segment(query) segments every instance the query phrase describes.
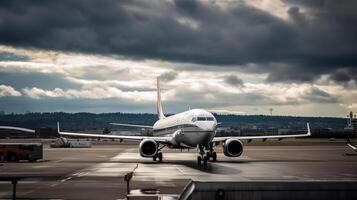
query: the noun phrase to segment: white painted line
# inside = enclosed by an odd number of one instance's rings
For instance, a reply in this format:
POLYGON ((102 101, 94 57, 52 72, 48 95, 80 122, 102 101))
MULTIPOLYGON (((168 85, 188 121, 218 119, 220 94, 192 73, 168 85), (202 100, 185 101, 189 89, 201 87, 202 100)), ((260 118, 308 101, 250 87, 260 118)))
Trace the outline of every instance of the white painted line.
POLYGON ((64 179, 61 180, 62 183, 73 178, 71 175, 70 177, 68 177, 64 179))

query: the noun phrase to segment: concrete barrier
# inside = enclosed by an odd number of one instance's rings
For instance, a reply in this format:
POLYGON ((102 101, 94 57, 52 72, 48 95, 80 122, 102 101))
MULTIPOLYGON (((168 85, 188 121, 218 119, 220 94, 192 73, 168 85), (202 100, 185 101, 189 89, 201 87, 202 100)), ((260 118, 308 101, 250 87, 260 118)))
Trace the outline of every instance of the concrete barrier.
POLYGON ((225 182, 215 181, 209 182, 191 181, 185 188, 179 199, 182 200, 192 200, 190 199, 199 200, 201 199, 208 200, 212 199, 223 200, 239 199, 250 200, 262 199, 267 200, 277 200, 281 199, 298 200, 322 199, 331 200, 351 200, 357 198, 357 181, 251 181, 229 182, 225 182))

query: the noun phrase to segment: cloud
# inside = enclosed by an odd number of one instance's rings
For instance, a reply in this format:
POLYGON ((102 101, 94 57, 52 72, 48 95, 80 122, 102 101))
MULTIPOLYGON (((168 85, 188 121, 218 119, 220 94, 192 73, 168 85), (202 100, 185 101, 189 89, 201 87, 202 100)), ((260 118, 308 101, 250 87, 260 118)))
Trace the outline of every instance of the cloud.
POLYGON ((245 84, 245 89, 244 87, 245 92, 257 93, 258 94, 263 95, 272 99, 274 103, 269 105, 295 105, 299 104, 304 105, 314 103, 334 103, 338 102, 338 97, 329 93, 329 92, 322 89, 316 86, 307 84, 300 84, 293 83, 289 84, 245 84))
POLYGON ((177 112, 189 106, 222 110, 232 109, 249 113, 258 108, 281 107, 280 113, 326 113, 333 115, 341 115, 354 104, 357 94, 357 54, 356 1, 346 0, 339 2, 326 0, 308 1, 283 0, 279 1, 262 0, 216 1, 197 0, 193 1, 125 1, 103 0, 47 2, 31 2, 15 0, 0 4, 0 83, 10 87, 21 96, 2 96, 0 105, 3 110, 35 109, 40 110, 52 109, 50 103, 56 103, 56 109, 70 110, 71 104, 94 110, 90 105, 103 106, 103 110, 110 111, 110 106, 116 109, 149 111, 155 99, 155 80, 159 75, 162 85, 164 103, 172 108, 171 112, 177 112), (131 102, 136 106, 128 106, 131 102))
POLYGON ((46 97, 55 98, 78 99, 108 99, 115 98, 120 99, 125 101, 144 102, 154 102, 155 92, 148 92, 128 91, 126 92, 114 87, 84 87, 78 90, 70 89, 64 90, 60 88, 56 88, 52 90, 44 90, 40 88, 34 87, 32 88, 24 88, 23 91, 28 97, 35 99, 40 99, 46 97))
POLYGON ((178 75, 178 73, 174 71, 169 71, 171 72, 166 72, 160 75, 159 78, 161 81, 165 82, 169 82, 175 79, 176 79, 176 78, 178 75))
POLYGON ((357 103, 352 103, 354 104, 348 105, 348 108, 352 110, 357 111, 357 103))
POLYGON ((0 85, 0 97, 9 96, 21 96, 22 94, 18 91, 13 88, 13 87, 5 85, 1 84, 3 85, 0 85))
POLYGON ((356 2, 352 0, 346 0, 342 3, 331 1, 319 1, 312 3, 305 1, 229 1, 225 2, 207 1, 122 1, 104 0, 99 3, 95 0, 88 1, 30 2, 14 0, 0 6, 0 43, 19 47, 110 55, 118 55, 141 60, 149 59, 210 65, 222 65, 234 67, 244 67, 251 63, 258 64, 260 72, 269 74, 269 81, 282 82, 310 82, 316 80, 315 77, 330 73, 336 69, 342 67, 350 69, 356 67, 357 59, 356 25, 357 15, 355 11, 356 2), (265 66, 274 63, 281 63, 289 67, 285 69, 265 66), (291 78, 287 73, 297 74, 291 78))
POLYGON ((65 95, 64 91, 63 90, 59 88, 55 88, 53 91, 40 89, 35 87, 31 88, 27 88, 23 89, 23 92, 28 96, 31 98, 35 99, 39 99, 43 96, 52 97, 64 97, 65 95))
POLYGON ((0 61, 26 61, 29 59, 26 56, 18 55, 11 53, 5 52, 1 52, 1 48, 0 50, 0 61))
POLYGON ((356 87, 357 85, 357 69, 355 68, 351 69, 347 68, 342 68, 335 70, 335 71, 328 75, 328 79, 338 84, 341 84, 348 88, 352 89, 356 87))
POLYGON ((15 68, 14 71, 1 72, 1 66, 0 68, 0 78, 1 82, 8 84, 6 85, 10 85, 15 89, 19 90, 26 87, 39 87, 45 89, 51 89, 56 87, 69 88, 80 88, 81 85, 77 83, 69 81, 67 78, 57 74, 45 74, 34 71, 32 72, 23 72, 25 73, 17 72, 15 68))
MULTIPOLYGON (((4 84, 11 85, 14 89, 23 93, 21 98, 28 99, 33 107, 43 111, 39 104, 48 105, 45 101, 59 103, 58 107, 70 104, 67 102, 86 102, 87 106, 83 105, 83 110, 93 103, 103 105, 99 101, 111 102, 108 106, 95 108, 99 111, 107 109, 109 105, 115 105, 115 101, 121 102, 124 107, 113 107, 125 110, 140 105, 143 110, 148 110, 141 106, 146 105, 150 108, 155 104, 156 77, 159 76, 162 81, 162 88, 164 103, 168 108, 170 112, 177 112, 190 107, 207 108, 213 110, 226 110, 233 107, 232 112, 241 111, 248 113, 257 112, 256 107, 277 106, 291 110, 290 106, 296 106, 318 104, 325 105, 329 104, 344 105, 345 109, 354 102, 357 97, 356 90, 352 87, 347 87, 331 77, 331 75, 325 75, 323 79, 316 79, 315 85, 301 82, 290 82, 266 81, 268 75, 252 73, 261 67, 256 64, 248 64, 243 70, 231 67, 218 67, 203 65, 190 66, 190 64, 151 60, 131 60, 123 57, 91 55, 50 51, 43 51, 20 49, 3 46, 3 52, 10 52, 17 55, 24 55, 28 56, 28 61, 0 61, 0 78, 4 84)), ((272 69, 283 70, 287 65, 277 63, 265 66, 272 69)), ((351 76, 352 72, 342 68, 335 71, 351 76)), ((7 107, 17 110, 21 107, 12 108, 8 101, 7 107)), ((289 78, 291 79, 298 73, 294 71, 289 78)), ((2 98, 3 106, 7 99, 2 98)), ((34 110, 29 106, 26 110, 34 110)), ((292 71, 295 68, 287 68, 292 71)))
POLYGON ((306 98, 304 99, 309 100, 309 102, 324 103, 336 103, 338 102, 338 98, 333 96, 327 92, 320 89, 316 87, 312 87, 306 92, 305 97, 306 98))
POLYGON ((229 75, 224 77, 224 82, 233 86, 237 86, 239 87, 244 86, 244 84, 242 80, 243 79, 241 79, 234 75, 229 75))

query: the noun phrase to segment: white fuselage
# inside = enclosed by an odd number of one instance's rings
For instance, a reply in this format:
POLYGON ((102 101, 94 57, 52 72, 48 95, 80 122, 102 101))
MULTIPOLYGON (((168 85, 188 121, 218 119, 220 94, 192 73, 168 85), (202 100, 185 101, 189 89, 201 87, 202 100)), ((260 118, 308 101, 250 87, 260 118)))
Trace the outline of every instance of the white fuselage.
POLYGON ((212 140, 215 135, 216 125, 217 127, 217 122, 214 116, 209 112, 205 110, 199 109, 193 109, 161 119, 156 122, 153 127, 153 136, 166 136, 172 138, 171 145, 170 147, 175 148, 193 148, 198 146, 196 145, 208 145, 212 140))

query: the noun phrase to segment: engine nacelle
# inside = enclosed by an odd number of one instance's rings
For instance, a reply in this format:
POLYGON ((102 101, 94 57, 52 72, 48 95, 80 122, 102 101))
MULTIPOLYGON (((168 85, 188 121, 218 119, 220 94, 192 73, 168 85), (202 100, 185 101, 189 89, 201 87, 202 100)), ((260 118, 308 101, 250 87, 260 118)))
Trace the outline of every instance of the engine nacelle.
POLYGON ((237 157, 241 155, 243 151, 243 144, 240 140, 236 139, 229 139, 225 141, 223 145, 224 155, 230 157, 237 157))
POLYGON ((151 139, 145 139, 141 141, 139 145, 139 151, 141 156, 144 157, 152 157, 157 154, 158 149, 158 145, 157 142, 151 139))

